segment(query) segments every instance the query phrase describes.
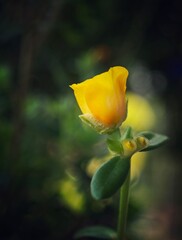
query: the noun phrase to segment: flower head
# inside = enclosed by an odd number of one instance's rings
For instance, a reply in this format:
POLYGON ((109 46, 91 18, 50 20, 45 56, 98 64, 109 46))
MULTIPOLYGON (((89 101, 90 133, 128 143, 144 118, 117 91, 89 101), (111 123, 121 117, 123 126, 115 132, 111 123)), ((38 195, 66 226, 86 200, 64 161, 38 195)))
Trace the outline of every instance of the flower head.
POLYGON ((83 114, 79 117, 84 121, 93 127, 101 133, 110 132, 121 125, 124 120, 125 120, 127 112, 127 105, 125 96, 126 86, 126 82, 128 75, 128 71, 123 67, 117 66, 109 69, 109 71, 100 74, 79 84, 73 84, 70 86, 74 91, 75 96, 78 104, 83 114))

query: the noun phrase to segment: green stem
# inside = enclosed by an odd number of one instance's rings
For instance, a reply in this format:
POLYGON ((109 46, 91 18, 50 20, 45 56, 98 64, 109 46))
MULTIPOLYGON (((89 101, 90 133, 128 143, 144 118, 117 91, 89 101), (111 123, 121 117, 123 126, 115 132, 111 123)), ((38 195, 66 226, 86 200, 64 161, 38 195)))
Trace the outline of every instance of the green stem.
POLYGON ((126 223, 127 219, 128 205, 129 196, 130 178, 130 169, 127 177, 125 181, 120 190, 120 195, 119 210, 118 225, 117 240, 123 240, 125 239, 126 223))

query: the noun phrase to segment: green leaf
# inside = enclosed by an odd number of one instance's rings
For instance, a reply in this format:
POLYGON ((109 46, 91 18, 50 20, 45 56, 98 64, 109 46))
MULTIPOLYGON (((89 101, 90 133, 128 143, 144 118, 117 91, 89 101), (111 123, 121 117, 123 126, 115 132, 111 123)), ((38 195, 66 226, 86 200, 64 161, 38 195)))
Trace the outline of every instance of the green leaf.
POLYGON ((168 137, 167 136, 155 133, 154 132, 144 131, 145 132, 141 132, 137 135, 139 136, 143 136, 146 137, 149 141, 149 146, 144 149, 140 150, 143 151, 147 151, 155 149, 159 147, 165 143, 168 139, 168 137))
POLYGON ((95 173, 92 179, 91 184, 91 190, 92 196, 96 199, 102 199, 110 197, 121 187, 125 180, 127 176, 130 166, 130 158, 128 157, 123 157, 117 156, 108 161, 102 165, 101 166, 95 173))
POLYGON ((90 227, 84 228, 77 232, 74 237, 77 239, 79 238, 86 237, 90 237, 104 239, 116 239, 116 232, 112 229, 107 227, 101 226, 94 226, 90 227))

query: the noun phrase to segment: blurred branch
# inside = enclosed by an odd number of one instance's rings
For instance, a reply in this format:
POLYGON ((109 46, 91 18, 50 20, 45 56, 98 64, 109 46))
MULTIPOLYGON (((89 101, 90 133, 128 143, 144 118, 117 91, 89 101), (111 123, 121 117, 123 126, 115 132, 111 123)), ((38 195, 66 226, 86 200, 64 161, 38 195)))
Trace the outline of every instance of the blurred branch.
POLYGON ((23 4, 15 7, 21 9, 18 18, 19 22, 21 17, 21 23, 23 26, 23 33, 21 46, 19 60, 18 86, 14 95, 15 97, 13 103, 13 113, 14 121, 13 126, 14 132, 13 132, 10 156, 11 161, 15 162, 19 159, 21 150, 21 142, 25 123, 24 120, 24 107, 25 103, 28 93, 32 78, 31 79, 31 74, 33 70, 33 66, 34 60, 40 48, 47 38, 56 19, 58 15, 60 9, 60 5, 61 1, 56 0, 52 1, 38 1, 37 4, 31 5, 23 4))
POLYGON ((141 49, 142 46, 144 42, 144 38, 149 27, 159 7, 160 0, 153 0, 155 1, 149 0, 151 1, 144 2, 141 7, 139 11, 136 11, 136 14, 134 14, 132 20, 131 25, 127 34, 124 40, 120 52, 121 50, 121 55, 125 56, 125 60, 126 62, 126 58, 130 65, 130 63, 131 59, 135 58, 138 53, 141 49))
POLYGON ((33 59, 34 51, 35 37, 32 32, 27 32, 23 37, 21 48, 20 58, 19 63, 19 76, 18 89, 15 94, 14 109, 14 114, 13 112, 14 118, 14 124, 13 122, 14 131, 12 140, 11 155, 11 160, 15 160, 19 158, 20 145, 21 141, 21 137, 23 130, 23 113, 24 105, 26 98, 31 78, 30 79, 31 70, 32 72, 33 59))

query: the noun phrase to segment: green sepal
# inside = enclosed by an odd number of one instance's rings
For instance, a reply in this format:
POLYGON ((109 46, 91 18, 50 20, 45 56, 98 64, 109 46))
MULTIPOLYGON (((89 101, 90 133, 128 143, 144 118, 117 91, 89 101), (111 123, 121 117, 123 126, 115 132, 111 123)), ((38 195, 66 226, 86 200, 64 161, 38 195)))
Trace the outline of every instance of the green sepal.
POLYGON ((120 140, 131 139, 133 138, 133 131, 131 127, 129 126, 125 129, 124 130, 124 131, 121 135, 121 136, 120 140))
POLYGON ((98 200, 101 199, 109 198, 110 197, 121 187, 125 180, 129 171, 130 167, 130 158, 128 157, 123 157, 117 156, 103 164, 101 166, 95 173, 93 176, 91 183, 91 193, 94 198, 98 200))
POLYGON ((107 145, 109 149, 110 150, 115 153, 119 154, 123 154, 123 148, 121 142, 121 141, 116 140, 109 138, 107 140, 107 145))
POLYGON ((145 132, 141 132, 136 136, 143 136, 150 141, 149 142, 149 143, 147 147, 141 150, 142 151, 147 151, 155 149, 159 147, 168 141, 168 137, 164 135, 155 133, 153 132, 147 131, 143 131, 145 132))
POLYGON ((82 121, 83 122, 87 125, 92 128, 96 131, 101 134, 107 133, 113 130, 110 130, 112 129, 106 127, 101 123, 96 120, 93 116, 94 115, 88 114, 82 114, 84 115, 79 115, 79 116, 82 121))
POLYGON ((90 226, 92 227, 87 227, 80 230, 75 234, 74 238, 76 239, 84 237, 90 237, 102 239, 116 239, 117 234, 116 233, 113 229, 103 226, 90 226))
POLYGON ((108 134, 107 143, 109 150, 110 150, 116 154, 120 155, 124 155, 124 151, 123 147, 122 142, 123 141, 126 139, 133 139, 133 131, 131 127, 128 127, 121 133, 119 128, 115 130, 112 134, 108 134))
POLYGON ((96 131, 100 134, 111 134, 116 131, 118 130, 118 126, 116 125, 111 126, 111 128, 109 125, 109 127, 105 125, 101 122, 98 121, 92 114, 88 113, 86 114, 79 115, 79 117, 82 121, 84 123, 95 130, 96 131))
POLYGON ((119 128, 115 128, 117 129, 113 129, 115 130, 110 133, 108 133, 108 138, 111 139, 116 140, 120 140, 121 136, 120 129, 119 128))

